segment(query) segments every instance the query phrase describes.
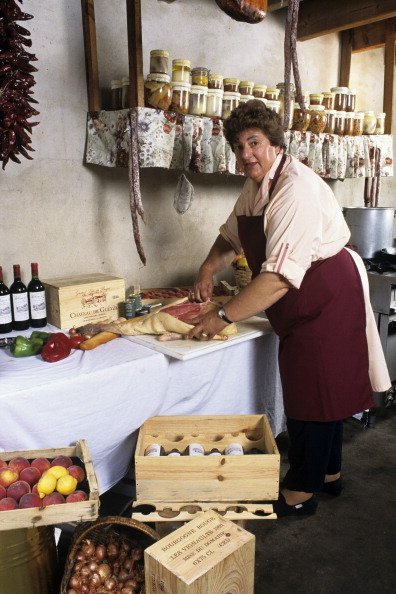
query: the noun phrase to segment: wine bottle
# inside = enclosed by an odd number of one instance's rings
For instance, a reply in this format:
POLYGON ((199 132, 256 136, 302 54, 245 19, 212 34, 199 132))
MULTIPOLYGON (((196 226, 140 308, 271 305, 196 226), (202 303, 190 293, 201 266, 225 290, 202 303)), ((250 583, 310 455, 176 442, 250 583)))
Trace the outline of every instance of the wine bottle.
POLYGON ((30 326, 37 328, 45 326, 47 322, 46 303, 44 286, 39 279, 38 274, 38 263, 31 263, 31 270, 32 278, 28 285, 29 308, 30 312, 30 326))
POLYGON ((9 333, 12 329, 12 318, 11 301, 10 292, 7 286, 4 284, 3 279, 2 267, 0 265, 0 333, 9 333))
POLYGON ((13 265, 14 280, 10 287, 13 320, 12 325, 13 330, 24 330, 29 328, 29 309, 27 288, 26 287, 21 280, 20 265, 13 265))

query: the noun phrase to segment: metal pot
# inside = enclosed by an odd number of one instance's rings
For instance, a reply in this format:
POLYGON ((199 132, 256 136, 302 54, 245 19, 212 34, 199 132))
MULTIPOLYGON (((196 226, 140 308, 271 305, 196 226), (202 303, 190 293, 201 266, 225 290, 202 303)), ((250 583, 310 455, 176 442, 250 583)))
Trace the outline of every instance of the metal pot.
POLYGON ((367 259, 375 258, 381 250, 393 244, 393 236, 395 209, 384 207, 344 207, 343 211, 345 219, 350 229, 351 233, 350 243, 355 246, 360 256, 367 259))

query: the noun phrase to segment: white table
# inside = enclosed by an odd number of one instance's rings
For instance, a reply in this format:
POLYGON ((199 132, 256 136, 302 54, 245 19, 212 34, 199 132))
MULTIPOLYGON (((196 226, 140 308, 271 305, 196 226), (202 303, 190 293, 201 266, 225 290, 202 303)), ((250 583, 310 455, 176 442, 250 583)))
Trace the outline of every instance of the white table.
MULTIPOLYGON (((284 429, 284 422, 281 390, 277 364, 277 337, 270 333, 187 361, 178 360, 122 338, 110 342, 92 351, 76 350, 66 359, 56 363, 45 363, 40 356, 14 359, 7 350, 0 350, 0 450, 8 451, 68 446, 79 439, 87 439, 98 479, 100 492, 105 492, 124 476, 132 459, 137 431, 146 419, 156 415, 235 414, 267 413, 275 435, 284 429)), ((23 334, 30 335, 31 329, 23 334)))

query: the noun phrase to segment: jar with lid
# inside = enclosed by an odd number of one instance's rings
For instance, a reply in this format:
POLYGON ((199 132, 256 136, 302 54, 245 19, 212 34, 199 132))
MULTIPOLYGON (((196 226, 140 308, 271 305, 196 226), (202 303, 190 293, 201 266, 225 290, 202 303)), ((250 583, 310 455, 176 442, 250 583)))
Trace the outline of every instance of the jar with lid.
POLYGON ((304 110, 300 107, 299 103, 294 103, 294 108, 293 115, 292 130, 303 132, 307 131, 311 119, 311 115, 308 110, 304 110))
POLYGON ((147 75, 144 87, 144 98, 146 107, 156 108, 166 110, 168 109, 171 103, 172 92, 171 87, 170 79, 169 75, 153 73, 147 75))
POLYGON ((322 105, 324 97, 325 96, 321 93, 315 93, 309 95, 310 103, 310 105, 322 105))
POLYGON ((224 78, 223 83, 225 93, 226 92, 238 92, 239 82, 240 84, 240 79, 236 78, 224 78))
POLYGON ((261 99, 265 98, 267 87, 266 85, 254 85, 252 94, 255 98, 259 98, 261 99))
POLYGON ((325 107, 326 110, 334 110, 334 106, 335 94, 332 92, 327 92, 327 91, 322 93, 323 95, 323 99, 322 103, 325 107))
POLYGON ((363 134, 374 134, 376 129, 377 121, 376 115, 375 115, 374 111, 366 111, 365 113, 364 111, 363 128, 363 134))
POLYGON ((266 100, 266 106, 268 109, 272 109, 274 111, 278 114, 280 114, 281 109, 281 105, 280 101, 276 100, 266 100))
POLYGON ((352 112, 345 112, 344 125, 344 135, 348 136, 352 136, 354 131, 354 113, 352 112))
POLYGON ((222 118, 225 119, 229 116, 232 110, 236 108, 239 104, 240 98, 241 96, 239 92, 227 92, 225 91, 223 96, 222 107, 222 118))
POLYGON ((278 100, 279 94, 279 89, 275 88, 267 88, 265 94, 265 98, 269 100, 278 100))
POLYGON ((239 86, 238 91, 239 91, 241 95, 251 95, 253 94, 254 82, 245 80, 239 83, 239 86))
POLYGON ((378 112, 380 113, 376 113, 376 125, 375 134, 384 134, 385 132, 385 123, 386 113, 382 112, 378 112))
POLYGON ((222 117, 222 113, 223 89, 208 89, 207 97, 206 114, 207 116, 216 117, 222 117))
POLYGON ((363 135, 363 130, 364 112, 354 112, 353 117, 354 128, 353 129, 353 134, 354 136, 363 135))
POLYGON ((185 114, 189 113, 191 83, 175 82, 171 83, 172 90, 170 110, 175 112, 185 114))
POLYGON ((356 103, 356 89, 349 88, 347 92, 346 99, 346 107, 345 111, 348 112, 353 112, 355 111, 356 103))
POLYGON ((253 95, 242 95, 241 93, 240 102, 241 103, 245 103, 249 101, 249 100, 253 100, 255 99, 253 95))
POLYGON ((333 87, 329 90, 334 93, 334 109, 337 111, 345 111, 346 109, 347 96, 348 88, 346 87, 333 87))
MULTIPOLYGON (((294 93, 295 89, 293 83, 290 83, 289 104, 289 120, 286 124, 288 129, 290 129, 292 125, 293 118, 294 104, 294 93)), ((285 83, 279 83, 276 85, 280 92, 279 94, 280 108, 280 115, 282 120, 284 119, 285 109, 284 101, 285 101, 285 83)), ((311 121, 312 123, 312 116, 311 121)))
POLYGON ((165 50, 150 50, 150 73, 168 74, 169 68, 169 52, 165 50))
POLYGON ((207 99, 208 88, 206 86, 198 85, 191 85, 190 96, 190 106, 189 113, 197 116, 201 116, 206 114, 207 99))
POLYGON ((325 107, 322 105, 309 105, 309 111, 311 118, 309 125, 308 130, 315 134, 319 134, 324 132, 326 125, 327 120, 327 116, 325 111, 325 107))
POLYGON ((122 77, 122 108, 124 109, 128 108, 129 104, 129 76, 124 76, 126 77, 122 77))
POLYGON ((191 71, 191 77, 192 83, 193 85, 204 86, 208 87, 209 75, 209 69, 205 67, 194 67, 191 71))
POLYGON ((172 62, 172 82, 190 82, 191 64, 190 60, 178 59, 174 59, 172 62))
POLYGON ((111 109, 114 110, 122 109, 122 84, 121 80, 116 79, 112 79, 114 80, 111 80, 111 109))
POLYGON ((334 133, 337 135, 343 135, 344 133, 344 129, 345 111, 337 111, 336 109, 335 120, 334 133))
POLYGON ((333 109, 326 110, 325 108, 325 112, 327 117, 326 126, 324 130, 324 133, 329 134, 334 134, 335 128, 335 122, 336 110, 331 110, 333 109))
POLYGON ((208 83, 208 87, 211 89, 218 89, 222 90, 223 88, 223 76, 218 74, 212 74, 210 71, 209 76, 208 83))

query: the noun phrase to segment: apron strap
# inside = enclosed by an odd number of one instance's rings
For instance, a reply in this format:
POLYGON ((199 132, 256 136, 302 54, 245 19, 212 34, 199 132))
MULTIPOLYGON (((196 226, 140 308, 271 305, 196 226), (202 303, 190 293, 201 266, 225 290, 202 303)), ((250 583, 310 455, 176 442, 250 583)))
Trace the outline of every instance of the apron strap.
POLYGON ((275 172, 274 177, 271 182, 271 184, 269 190, 269 196, 270 200, 276 185, 286 160, 286 154, 283 154, 280 162, 275 172))

